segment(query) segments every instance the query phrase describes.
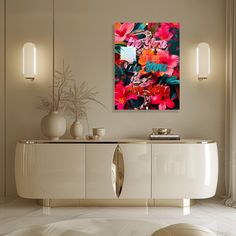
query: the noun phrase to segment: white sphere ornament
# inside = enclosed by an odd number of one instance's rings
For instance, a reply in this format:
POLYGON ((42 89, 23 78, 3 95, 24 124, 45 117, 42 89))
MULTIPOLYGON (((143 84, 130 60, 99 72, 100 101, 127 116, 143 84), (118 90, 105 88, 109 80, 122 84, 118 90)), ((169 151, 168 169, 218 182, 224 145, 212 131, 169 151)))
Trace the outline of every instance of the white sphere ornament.
POLYGON ((45 136, 50 139, 53 140, 59 140, 59 138, 65 134, 66 130, 66 119, 57 111, 53 111, 49 113, 49 114, 42 118, 41 123, 41 130, 44 135, 45 136))
POLYGON ((216 236, 216 234, 209 230, 204 227, 190 224, 180 223, 182 224, 176 224, 168 226, 164 228, 158 230, 151 234, 153 235, 150 236, 216 236))

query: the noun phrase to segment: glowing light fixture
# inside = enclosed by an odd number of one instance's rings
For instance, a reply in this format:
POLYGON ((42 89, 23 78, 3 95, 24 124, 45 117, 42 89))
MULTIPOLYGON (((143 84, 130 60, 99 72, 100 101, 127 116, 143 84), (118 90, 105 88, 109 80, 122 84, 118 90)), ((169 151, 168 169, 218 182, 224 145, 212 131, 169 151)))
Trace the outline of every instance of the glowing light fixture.
POLYGON ((199 44, 198 45, 196 50, 197 62, 197 71, 198 79, 200 80, 207 79, 210 73, 210 48, 208 43, 203 42, 199 44))
POLYGON ((30 79, 32 80, 35 78, 36 74, 36 48, 35 44, 31 43, 32 42, 28 42, 23 45, 23 74, 26 79, 30 79))

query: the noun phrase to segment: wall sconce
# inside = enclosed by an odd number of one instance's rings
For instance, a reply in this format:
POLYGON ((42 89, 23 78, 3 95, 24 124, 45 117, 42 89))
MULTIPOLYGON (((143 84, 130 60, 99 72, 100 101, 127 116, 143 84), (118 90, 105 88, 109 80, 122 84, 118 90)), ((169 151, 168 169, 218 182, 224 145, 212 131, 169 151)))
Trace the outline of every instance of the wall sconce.
POLYGON ((196 51, 197 59, 197 71, 198 79, 201 80, 207 79, 210 73, 210 48, 208 43, 203 42, 199 44, 198 45, 196 51))
POLYGON ((34 79, 36 75, 36 48, 35 44, 31 43, 32 42, 28 42, 23 45, 23 74, 26 79, 29 79, 34 80, 34 79))

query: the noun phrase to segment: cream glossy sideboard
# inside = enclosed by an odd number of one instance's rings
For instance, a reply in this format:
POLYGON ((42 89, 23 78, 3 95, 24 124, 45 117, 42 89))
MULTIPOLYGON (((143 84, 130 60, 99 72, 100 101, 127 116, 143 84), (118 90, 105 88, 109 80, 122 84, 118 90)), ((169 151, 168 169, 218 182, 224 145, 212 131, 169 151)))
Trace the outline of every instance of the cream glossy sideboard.
POLYGON ((129 199, 181 199, 186 198, 193 199, 208 198, 215 195, 218 175, 218 159, 217 146, 214 141, 188 140, 172 141, 130 140, 104 140, 100 141, 72 140, 51 141, 45 140, 33 140, 29 141, 22 141, 17 143, 15 162, 15 176, 18 195, 25 198, 42 199, 112 199, 116 200, 129 199))

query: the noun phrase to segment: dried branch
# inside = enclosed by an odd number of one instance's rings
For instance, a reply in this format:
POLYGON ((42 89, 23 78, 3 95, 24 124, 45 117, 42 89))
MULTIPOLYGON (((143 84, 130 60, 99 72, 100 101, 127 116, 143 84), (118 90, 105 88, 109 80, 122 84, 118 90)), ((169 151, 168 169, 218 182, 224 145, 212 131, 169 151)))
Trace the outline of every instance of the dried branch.
POLYGON ((96 103, 100 105, 105 108, 104 104, 97 99, 98 92, 93 88, 89 88, 84 80, 79 86, 77 85, 72 72, 69 65, 66 67, 63 60, 62 71, 55 71, 55 75, 54 84, 49 88, 53 88, 55 92, 54 95, 50 95, 50 98, 40 97, 40 104, 37 108, 41 110, 49 112, 53 110, 53 108, 56 110, 65 110, 70 117, 77 119, 75 120, 82 119, 87 119, 87 115, 88 103, 91 101, 96 103))
POLYGON ((97 99, 96 96, 99 92, 96 92, 94 88, 88 88, 86 83, 84 80, 78 87, 76 83, 74 83, 73 87, 71 87, 66 96, 67 104, 71 104, 67 106, 67 110, 71 116, 75 117, 76 120, 84 118, 87 119, 87 114, 88 104, 91 100, 92 101, 99 104, 100 105, 105 108, 104 104, 97 99))
POLYGON ((65 67, 64 62, 63 60, 62 70, 61 72, 56 70, 55 73, 54 82, 52 86, 49 87, 56 92, 54 94, 54 97, 51 91, 50 99, 48 98, 40 97, 40 104, 37 108, 41 110, 49 112, 49 111, 56 110, 64 110, 66 105, 63 99, 66 93, 66 92, 69 88, 71 82, 74 83, 73 75, 72 70, 71 70, 69 65, 65 67))

